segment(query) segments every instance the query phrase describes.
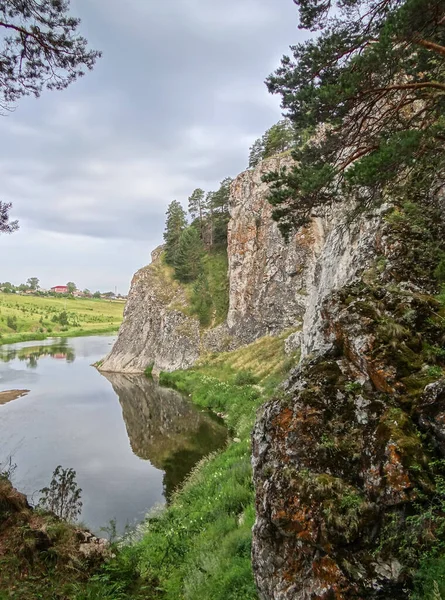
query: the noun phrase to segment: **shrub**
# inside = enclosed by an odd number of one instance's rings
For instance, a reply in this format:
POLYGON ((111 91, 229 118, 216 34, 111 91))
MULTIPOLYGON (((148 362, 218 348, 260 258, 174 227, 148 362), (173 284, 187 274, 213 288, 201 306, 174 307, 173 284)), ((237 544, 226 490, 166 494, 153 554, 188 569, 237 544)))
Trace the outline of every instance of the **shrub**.
POLYGON ((248 385, 252 385, 258 383, 258 380, 252 372, 247 370, 242 370, 237 373, 234 380, 235 385, 240 386, 248 385))
POLYGON ((17 331, 18 329, 17 317, 15 316, 11 316, 9 315, 6 320, 6 323, 8 327, 14 331, 17 331))

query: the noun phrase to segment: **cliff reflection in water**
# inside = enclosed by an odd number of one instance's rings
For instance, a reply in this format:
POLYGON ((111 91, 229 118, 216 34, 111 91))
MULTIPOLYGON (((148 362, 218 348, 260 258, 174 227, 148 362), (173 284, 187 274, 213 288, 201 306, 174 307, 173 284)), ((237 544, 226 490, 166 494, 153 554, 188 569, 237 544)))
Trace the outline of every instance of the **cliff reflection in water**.
POLYGON ((227 429, 217 418, 206 412, 202 412, 176 391, 161 387, 144 376, 112 373, 102 373, 110 382, 119 398, 122 407, 124 419, 133 452, 142 459, 149 460, 155 467, 165 471, 164 480, 164 495, 168 501, 174 491, 201 458, 224 446, 227 438, 227 429))
POLYGON ((27 346, 23 348, 0 349, 0 361, 5 362, 9 362, 15 359, 25 362, 28 368, 36 368, 40 358, 45 357, 50 357, 57 360, 64 360, 67 362, 74 362, 75 358, 75 353, 72 347, 69 346, 67 339, 61 338, 57 343, 44 345, 31 346, 27 346))

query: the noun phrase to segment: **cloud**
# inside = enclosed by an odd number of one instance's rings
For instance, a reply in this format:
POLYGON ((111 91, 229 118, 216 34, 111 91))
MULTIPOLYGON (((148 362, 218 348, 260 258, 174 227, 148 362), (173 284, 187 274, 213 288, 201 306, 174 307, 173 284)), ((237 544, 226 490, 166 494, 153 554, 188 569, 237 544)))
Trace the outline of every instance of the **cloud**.
POLYGON ((278 100, 267 93, 263 81, 290 44, 297 42, 296 11, 291 0, 229 0, 217 3, 206 0, 171 0, 163 2, 128 0, 124 6, 117 0, 72 0, 73 13, 82 17, 82 31, 92 44, 105 52, 94 71, 62 93, 46 93, 38 100, 25 98, 14 113, 0 120, 0 175, 2 183, 2 200, 11 201, 22 228, 18 235, 0 238, 0 250, 10 258, 0 270, 0 280, 23 280, 31 275, 51 277, 51 270, 61 281, 83 277, 83 285, 94 288, 118 278, 120 287, 128 284, 133 269, 149 261, 149 251, 161 241, 166 207, 174 198, 184 203, 194 188, 214 189, 225 176, 235 176, 246 167, 250 143, 281 117, 278 100), (113 249, 119 247, 120 256, 116 257, 113 249))

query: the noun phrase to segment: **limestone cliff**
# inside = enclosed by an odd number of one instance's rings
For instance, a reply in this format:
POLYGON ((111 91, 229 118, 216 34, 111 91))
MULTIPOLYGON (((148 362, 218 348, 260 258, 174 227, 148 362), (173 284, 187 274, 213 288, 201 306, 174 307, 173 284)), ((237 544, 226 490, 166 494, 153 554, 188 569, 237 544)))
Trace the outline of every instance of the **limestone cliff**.
MULTIPOLYGON (((372 215, 355 216, 354 226, 334 227, 320 238, 322 249, 303 330, 303 348, 306 359, 293 371, 281 394, 262 408, 253 435, 253 458, 257 519, 254 530, 253 565, 262 600, 357 599, 407 599, 418 562, 441 538, 443 492, 441 488, 445 432, 445 351, 445 302, 433 296, 439 285, 433 276, 443 249, 443 216, 433 202, 422 199, 416 204, 408 202, 372 215)), ((337 206, 336 212, 339 216, 347 207, 337 206)), ((319 217, 312 224, 320 231, 319 217)))
POLYGON ((384 599, 406 598, 423 552, 445 527, 444 467, 439 458, 445 454, 445 297, 436 298, 439 289, 436 272, 441 259, 445 270, 443 197, 391 201, 366 211, 352 200, 325 206, 312 215, 310 223, 285 244, 271 218, 267 185, 261 181, 264 173, 289 164, 289 157, 273 158, 240 175, 232 184, 228 244, 230 299, 226 323, 212 330, 202 330, 188 311, 185 290, 172 279, 157 250, 152 264, 135 274, 118 341, 101 369, 136 373, 152 363, 155 371, 190 367, 204 352, 233 349, 265 335, 292 330, 285 345, 289 353, 301 348, 301 360, 280 392, 260 410, 253 435, 253 463, 257 516, 253 540, 253 565, 261 600, 384 599))
POLYGON ((257 168, 243 173, 233 182, 230 201, 230 219, 228 235, 229 283, 229 309, 226 323, 212 330, 202 330, 197 319, 188 314, 185 289, 172 278, 168 267, 163 263, 160 248, 153 253, 152 264, 138 271, 133 279, 121 329, 115 346, 100 368, 104 371, 140 373, 149 365, 154 365, 154 373, 188 368, 205 352, 232 349, 268 334, 277 334, 287 329, 301 328, 312 289, 321 236, 326 235, 315 227, 299 233, 286 245, 271 217, 272 209, 267 201, 268 185, 262 182, 262 174, 290 163, 289 157, 268 159, 257 168))
POLYGON ((142 373, 148 366, 153 365, 156 371, 173 370, 190 367, 200 356, 200 329, 198 320, 187 315, 183 310, 186 303, 184 289, 172 278, 168 267, 164 265, 161 256, 162 248, 154 251, 152 255, 152 264, 139 270, 133 278, 129 295, 124 314, 124 319, 116 342, 111 352, 105 359, 99 370, 113 372, 142 373))

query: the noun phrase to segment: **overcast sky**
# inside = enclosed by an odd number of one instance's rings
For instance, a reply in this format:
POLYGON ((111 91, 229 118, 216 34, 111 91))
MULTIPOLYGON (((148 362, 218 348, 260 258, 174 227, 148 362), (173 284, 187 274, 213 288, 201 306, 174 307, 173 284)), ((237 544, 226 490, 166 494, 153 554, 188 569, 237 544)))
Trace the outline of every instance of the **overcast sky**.
POLYGON ((281 56, 302 36, 297 29, 297 9, 290 0, 72 0, 72 13, 82 18, 81 31, 93 48, 103 50, 103 57, 92 72, 63 92, 45 92, 40 99, 22 98, 15 112, 0 119, 0 156, 1 200, 14 202, 12 216, 21 220, 19 233, 0 236, 0 280, 18 284, 35 275, 40 278, 42 288, 73 281, 81 288, 127 291, 134 271, 150 262, 150 252, 162 242, 166 206, 175 198, 186 206, 188 196, 197 186, 212 191, 225 176, 235 176, 246 168, 250 144, 280 118, 279 98, 269 96, 263 80, 277 67, 281 56))

